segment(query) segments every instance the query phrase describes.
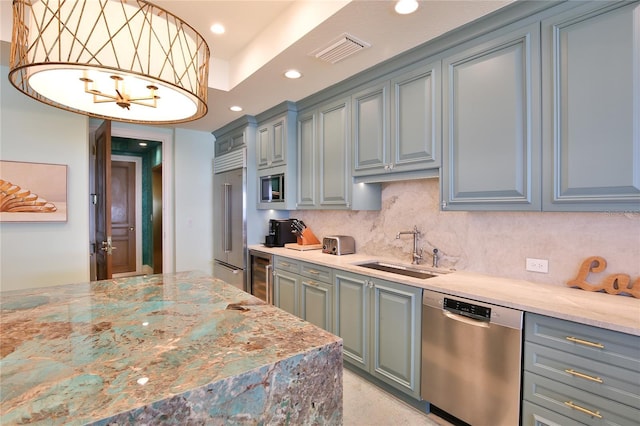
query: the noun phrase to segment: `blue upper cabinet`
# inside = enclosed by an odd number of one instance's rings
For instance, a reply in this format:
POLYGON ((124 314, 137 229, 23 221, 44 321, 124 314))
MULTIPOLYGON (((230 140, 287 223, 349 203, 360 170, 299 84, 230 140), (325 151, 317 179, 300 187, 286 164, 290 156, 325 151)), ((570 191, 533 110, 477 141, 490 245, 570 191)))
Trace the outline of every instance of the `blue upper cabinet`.
POLYGON ((258 194, 257 209, 290 210, 295 209, 296 205, 297 181, 297 157, 296 124, 297 110, 295 104, 287 101, 280 104, 256 116, 257 123, 256 136, 256 163, 257 175, 256 186, 263 192, 262 183, 264 178, 283 175, 281 182, 280 197, 276 200, 266 201, 258 194))
POLYGON ((545 147, 543 210, 568 211, 640 211, 640 3, 623 2, 603 9, 602 4, 574 9, 542 21, 543 65, 543 115, 545 147))
POLYGON ((436 176, 440 165, 441 127, 440 115, 441 107, 440 62, 422 61, 421 63, 393 73, 384 80, 352 94, 352 120, 353 176, 359 181, 384 181, 436 176))
POLYGON ((379 210, 381 206, 381 188, 379 184, 354 184, 350 166, 351 156, 351 121, 350 109, 351 105, 349 96, 338 96, 306 110, 301 111, 298 117, 298 184, 297 209, 318 209, 379 210))
POLYGON ((435 170, 434 176, 438 175, 437 171, 441 164, 440 152, 441 148, 441 86, 440 73, 441 65, 439 61, 429 61, 411 69, 398 73, 391 80, 391 159, 390 168, 392 172, 399 172, 429 170, 435 170))
POLYGON ((502 29, 451 50, 443 60, 443 161, 441 185, 442 210, 541 210, 540 174, 541 170, 540 73, 540 35, 538 22, 523 27, 502 29))

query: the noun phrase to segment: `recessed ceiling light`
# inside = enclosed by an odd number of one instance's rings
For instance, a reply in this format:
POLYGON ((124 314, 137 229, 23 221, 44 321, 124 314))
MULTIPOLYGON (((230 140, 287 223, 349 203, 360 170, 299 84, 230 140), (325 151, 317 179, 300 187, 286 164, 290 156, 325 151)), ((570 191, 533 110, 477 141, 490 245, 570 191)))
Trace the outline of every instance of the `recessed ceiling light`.
POLYGON ((396 3, 395 7, 395 11, 399 14, 408 14, 412 13, 416 11, 418 7, 418 3, 417 0, 400 0, 396 3))
POLYGON ((284 73, 285 77, 289 78, 290 79, 296 79, 301 77, 302 75, 300 72, 294 69, 290 69, 292 70, 289 70, 284 73))
POLYGON ((221 34, 225 33, 225 28, 222 24, 216 23, 210 27, 210 30, 215 34, 221 34))
POLYGON ((147 143, 145 142, 139 142, 139 146, 144 147, 148 146, 147 145, 147 143))
POLYGON ((230 111, 239 112, 243 110, 243 108, 239 106, 232 106, 228 109, 232 110, 230 111))

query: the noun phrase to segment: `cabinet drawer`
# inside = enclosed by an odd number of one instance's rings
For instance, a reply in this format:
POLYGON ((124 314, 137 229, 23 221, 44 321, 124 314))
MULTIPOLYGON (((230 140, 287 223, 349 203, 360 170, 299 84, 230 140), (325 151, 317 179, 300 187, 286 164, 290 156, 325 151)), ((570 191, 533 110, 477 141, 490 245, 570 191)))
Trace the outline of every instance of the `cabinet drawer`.
POLYGON ((531 403, 527 401, 524 401, 522 407, 522 426, 582 426, 583 423, 578 422, 554 412, 547 409, 531 403))
POLYGON ((525 324, 525 332, 526 340, 576 355, 589 358, 607 364, 624 368, 636 372, 640 372, 640 337, 563 320, 527 313, 525 324))
POLYGON ((633 407, 640 407, 640 372, 633 371, 570 354, 551 348, 532 343, 525 342, 525 356, 524 369, 529 371, 566 384, 633 407))
POLYGON ((301 268, 300 275, 319 281, 327 283, 332 283, 331 274, 331 268, 324 267, 309 263, 302 263, 301 268))
POLYGON ((640 417, 640 410, 599 396, 529 372, 525 370, 523 385, 524 383, 523 398, 528 401, 575 420, 587 425, 602 425, 637 426, 637 421, 640 417))
POLYGON ((298 274, 300 273, 301 262, 287 258, 280 257, 276 257, 275 262, 275 269, 279 271, 286 271, 298 274))

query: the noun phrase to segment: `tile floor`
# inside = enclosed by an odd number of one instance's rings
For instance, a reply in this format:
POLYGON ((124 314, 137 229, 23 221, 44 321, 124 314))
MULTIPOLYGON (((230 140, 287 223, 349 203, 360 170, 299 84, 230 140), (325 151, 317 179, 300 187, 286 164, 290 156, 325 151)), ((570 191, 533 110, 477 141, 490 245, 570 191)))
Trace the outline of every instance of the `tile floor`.
POLYGON ((345 368, 343 372, 343 426, 350 426, 451 426, 451 424, 432 414, 426 414, 400 400, 351 371, 345 368))

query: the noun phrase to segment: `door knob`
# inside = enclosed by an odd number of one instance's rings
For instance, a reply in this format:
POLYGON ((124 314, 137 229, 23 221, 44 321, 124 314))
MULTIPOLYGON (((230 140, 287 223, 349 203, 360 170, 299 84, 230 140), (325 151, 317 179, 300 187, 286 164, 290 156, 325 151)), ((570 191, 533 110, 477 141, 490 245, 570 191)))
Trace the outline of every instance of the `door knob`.
POLYGON ((112 244, 112 240, 110 236, 108 236, 106 241, 102 241, 101 246, 101 250, 105 252, 106 252, 107 255, 112 255, 113 250, 117 249, 112 244))

